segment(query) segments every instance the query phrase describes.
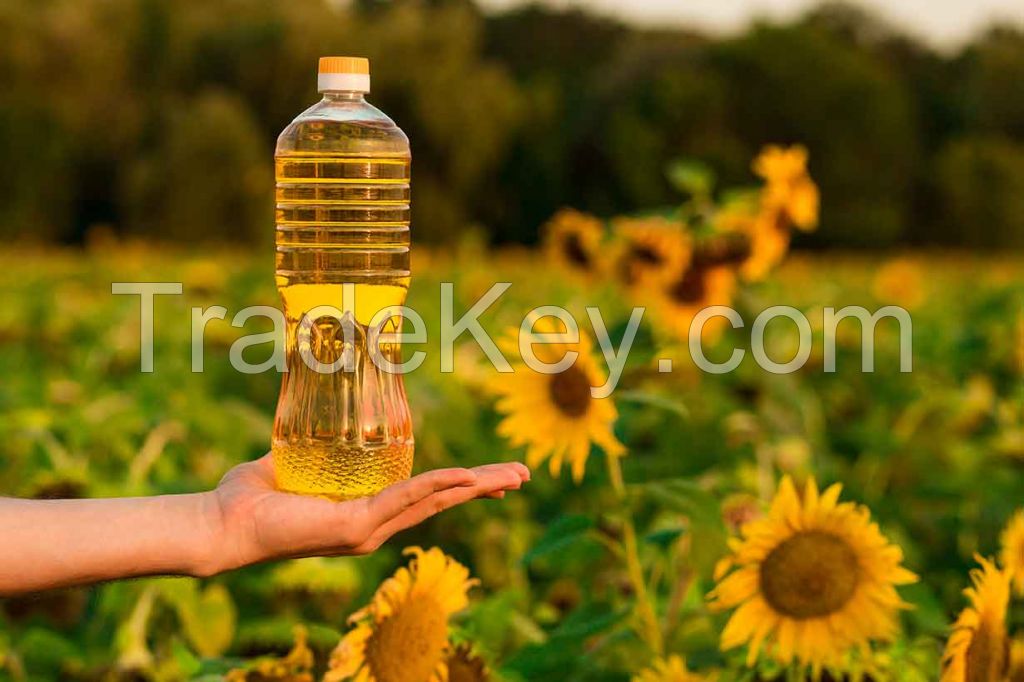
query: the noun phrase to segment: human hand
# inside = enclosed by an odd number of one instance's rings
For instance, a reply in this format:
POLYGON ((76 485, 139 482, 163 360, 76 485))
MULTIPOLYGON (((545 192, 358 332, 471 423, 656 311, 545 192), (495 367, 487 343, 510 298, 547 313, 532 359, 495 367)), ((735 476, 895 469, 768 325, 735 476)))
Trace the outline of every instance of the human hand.
POLYGON ((339 502, 278 491, 275 487, 272 460, 270 453, 257 460, 241 464, 230 470, 211 494, 216 503, 209 507, 213 517, 209 525, 215 536, 213 544, 219 556, 211 560, 210 574, 270 559, 319 555, 353 555, 371 553, 397 532, 409 528, 442 511, 471 500, 483 497, 504 497, 505 491, 517 489, 530 478, 530 471, 518 462, 483 465, 472 469, 453 468, 430 471, 391 486, 374 496, 339 502))

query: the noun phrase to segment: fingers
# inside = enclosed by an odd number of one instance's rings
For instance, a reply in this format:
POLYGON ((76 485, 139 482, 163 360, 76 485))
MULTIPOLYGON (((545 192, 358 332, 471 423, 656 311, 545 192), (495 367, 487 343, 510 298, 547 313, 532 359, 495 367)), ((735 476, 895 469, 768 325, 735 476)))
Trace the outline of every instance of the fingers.
POLYGON ((389 487, 368 500, 369 520, 374 528, 381 526, 405 511, 432 495, 450 489, 468 488, 477 484, 478 476, 474 471, 462 468, 451 468, 430 471, 389 487))
POLYGON ((441 512, 471 500, 483 497, 498 499, 504 498, 505 491, 519 489, 524 482, 529 480, 530 471, 520 463, 503 463, 480 466, 471 470, 476 476, 476 482, 469 486, 456 487, 434 492, 400 513, 377 529, 360 549, 364 551, 372 551, 396 533, 416 525, 441 512))
POLYGON ((521 482, 526 482, 530 480, 531 476, 530 470, 523 464, 519 462, 507 462, 505 463, 494 463, 476 467, 470 470, 479 475, 484 472, 497 471, 509 471, 513 472, 517 475, 521 482))

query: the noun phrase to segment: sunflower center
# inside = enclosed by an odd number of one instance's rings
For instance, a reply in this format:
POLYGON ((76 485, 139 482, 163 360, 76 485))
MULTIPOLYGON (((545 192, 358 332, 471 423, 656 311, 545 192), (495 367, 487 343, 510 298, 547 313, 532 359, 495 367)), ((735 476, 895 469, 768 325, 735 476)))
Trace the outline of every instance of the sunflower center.
POLYGON ((776 611, 796 619, 815 618, 833 613, 843 608, 854 594, 859 578, 857 557, 852 548, 845 541, 833 534, 820 531, 799 532, 772 550, 762 564, 760 574, 760 586, 766 600, 776 611))
POLYGON ((367 640, 365 654, 367 663, 376 682, 407 682, 411 680, 427 682, 444 660, 448 640, 446 615, 440 605, 429 595, 414 596, 397 608, 395 612, 377 625, 373 635, 367 640))
POLYGON ((568 261, 583 268, 589 267, 591 263, 591 257, 584 248, 581 240, 579 234, 568 234, 563 243, 563 253, 568 261))
POLYGON ((965 682, 987 682, 1004 679, 1008 664, 1008 649, 1009 643, 1004 632, 993 632, 992 627, 983 624, 974 633, 965 655, 965 682))
POLYGON ((650 247, 641 245, 634 245, 631 249, 631 258, 636 261, 644 264, 657 266, 664 262, 662 255, 650 247))
POLYGON ((788 206, 777 213, 773 222, 773 227, 780 232, 785 232, 789 229, 790 213, 788 206))
POLYGON ((591 385, 588 377, 583 371, 574 365, 560 373, 551 375, 549 385, 549 390, 551 399, 561 412, 570 417, 579 417, 585 414, 589 408, 591 397, 591 385))
POLYGON ((694 304, 704 299, 706 291, 705 269, 697 267, 691 267, 684 273, 682 277, 669 287, 668 294, 675 302, 682 304, 694 304))
POLYGON ((706 254, 703 254, 705 261, 710 264, 735 264, 743 262, 751 256, 751 246, 748 239, 739 234, 725 235, 719 240, 708 245, 706 254))
POLYGON ((621 280, 628 285, 636 284, 637 266, 641 269, 660 267, 665 261, 663 255, 651 247, 641 244, 632 244, 618 263, 618 270, 621 280))

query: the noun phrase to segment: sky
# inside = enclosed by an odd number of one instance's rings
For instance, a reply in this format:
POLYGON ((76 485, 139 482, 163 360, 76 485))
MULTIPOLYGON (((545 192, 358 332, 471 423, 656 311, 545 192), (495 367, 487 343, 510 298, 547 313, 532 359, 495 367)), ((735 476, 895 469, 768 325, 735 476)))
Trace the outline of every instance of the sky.
MULTIPOLYGON (((579 6, 642 25, 687 25, 725 33, 740 30, 754 18, 786 19, 798 15, 808 8, 817 4, 817 0, 539 0, 545 4, 558 7, 579 6)), ((906 32, 940 47, 953 48, 967 41, 975 34, 996 19, 1012 22, 1024 27, 1024 0, 859 0, 858 4, 872 9, 906 32)), ((479 0, 483 6, 498 10, 524 4, 528 0, 479 0)))

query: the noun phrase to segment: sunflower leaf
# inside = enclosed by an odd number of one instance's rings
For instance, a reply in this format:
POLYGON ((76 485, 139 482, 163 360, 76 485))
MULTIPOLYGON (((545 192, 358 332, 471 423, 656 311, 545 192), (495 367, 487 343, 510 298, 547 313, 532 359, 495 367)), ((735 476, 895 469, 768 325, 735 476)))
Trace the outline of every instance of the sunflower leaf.
POLYGON ((594 524, 590 518, 582 515, 566 515, 560 517, 553 522, 541 538, 524 556, 522 560, 524 564, 529 564, 538 558, 543 557, 564 549, 575 542, 585 537, 594 524))
POLYGON ((719 507, 718 503, 714 496, 692 480, 680 478, 658 481, 639 485, 635 489, 652 501, 679 513, 684 514, 694 522, 720 524, 719 507))
POLYGON ((171 652, 179 671, 188 679, 192 679, 197 676, 202 668, 201 662, 195 655, 180 639, 175 637, 171 643, 171 652))
POLYGON ((693 481, 681 478, 642 484, 633 489, 643 497, 667 509, 686 516, 689 520, 688 530, 692 540, 691 544, 690 557, 693 564, 701 573, 709 573, 714 564, 725 552, 725 529, 721 519, 719 505, 714 496, 693 481))
POLYGON ((654 531, 647 534, 643 537, 644 541, 655 545, 663 549, 668 547, 680 537, 682 536, 685 530, 681 528, 668 528, 654 531))
POLYGON ((641 390, 628 390, 614 393, 616 400, 627 403, 634 403, 658 408, 672 413, 684 419, 689 419, 690 413, 687 407, 680 402, 672 399, 664 395, 641 390))
POLYGON ((609 606, 595 603, 581 605, 565 618, 551 634, 552 638, 581 640, 603 631, 620 621, 629 613, 628 609, 609 610, 609 606))

